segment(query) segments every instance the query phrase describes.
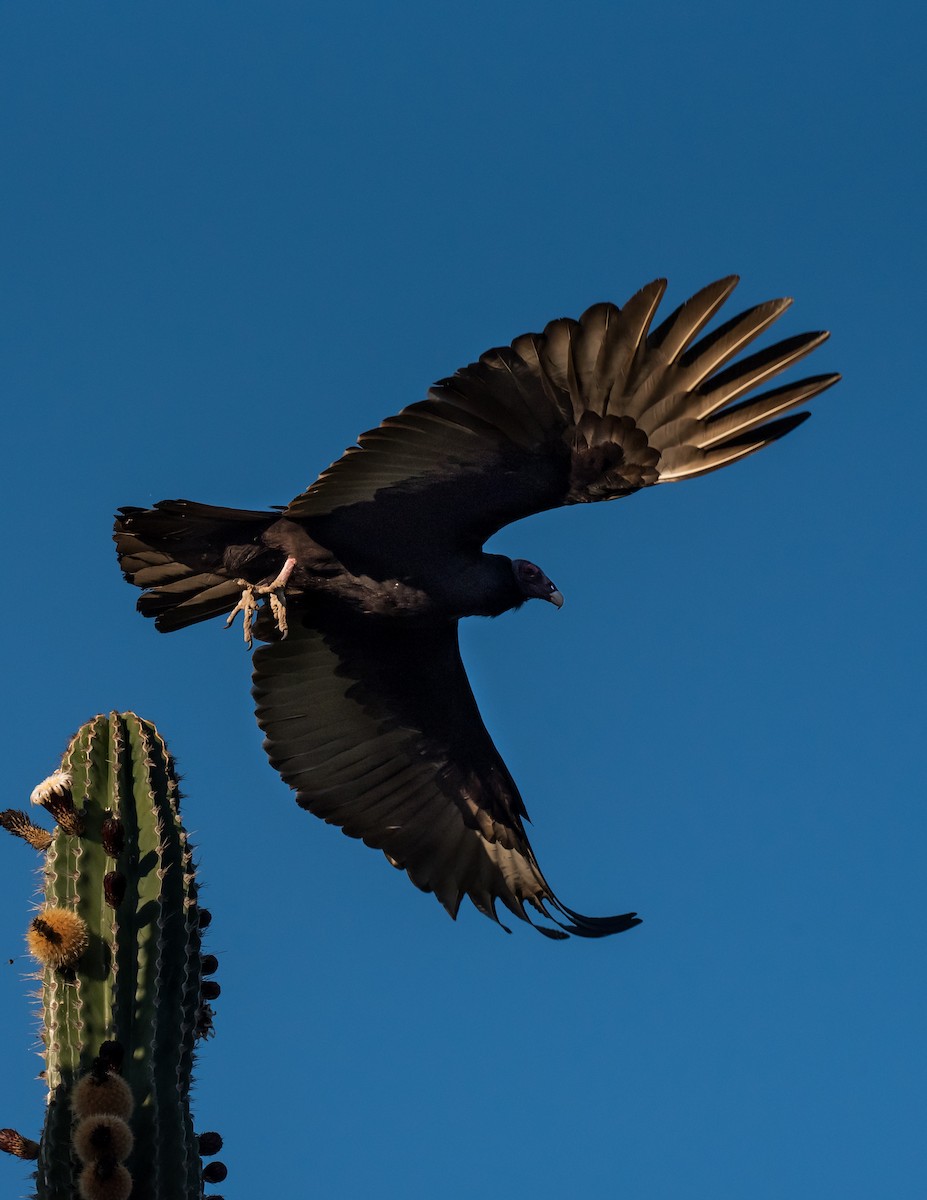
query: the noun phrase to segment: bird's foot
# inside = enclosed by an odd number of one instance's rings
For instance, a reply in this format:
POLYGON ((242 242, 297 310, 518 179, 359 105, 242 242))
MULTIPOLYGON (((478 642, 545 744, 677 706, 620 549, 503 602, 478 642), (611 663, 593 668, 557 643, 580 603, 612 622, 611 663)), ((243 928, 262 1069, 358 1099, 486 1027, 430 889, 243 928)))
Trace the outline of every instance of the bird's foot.
POLYGON ((260 597, 266 596, 276 625, 282 637, 286 637, 288 628, 287 619, 285 587, 296 564, 295 557, 288 557, 278 576, 270 584, 252 584, 245 580, 238 581, 242 586, 242 596, 227 618, 226 628, 231 626, 238 612, 243 612, 243 630, 245 643, 250 649, 253 639, 253 628, 259 608, 258 603, 260 597))

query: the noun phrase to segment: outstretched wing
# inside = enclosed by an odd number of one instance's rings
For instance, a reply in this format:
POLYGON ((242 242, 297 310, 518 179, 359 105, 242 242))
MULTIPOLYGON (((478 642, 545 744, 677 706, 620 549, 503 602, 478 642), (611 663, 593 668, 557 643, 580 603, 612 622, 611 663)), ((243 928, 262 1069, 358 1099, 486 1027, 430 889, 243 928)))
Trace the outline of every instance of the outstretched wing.
POLYGON ((808 415, 789 412, 840 379, 836 374, 814 376, 746 398, 828 338, 824 331, 797 335, 728 365, 783 313, 792 301, 784 298, 760 304, 695 341, 737 285, 733 275, 703 289, 650 331, 666 282, 659 279, 640 290, 622 309, 607 303, 594 305, 577 320, 556 319, 540 334, 526 334, 435 385, 426 400, 410 406, 367 433, 286 509, 286 515, 317 525, 335 545, 369 545, 372 534, 381 536, 392 554, 426 541, 473 548, 509 521, 562 505, 619 498, 648 485, 690 478, 720 468, 781 438, 808 415))
POLYGON ((312 614, 292 623, 286 640, 262 646, 254 654, 254 692, 258 720, 272 764, 296 791, 299 804, 383 853, 422 890, 433 892, 454 918, 465 894, 480 911, 498 921, 494 903, 499 900, 518 917, 527 921, 526 903, 559 925, 559 930, 534 926, 549 935, 597 937, 619 932, 639 923, 634 914, 592 919, 572 911, 557 899, 540 871, 524 830, 525 810, 518 790, 484 727, 460 659, 455 622, 429 629, 370 617, 360 621, 334 604, 313 604, 312 614))

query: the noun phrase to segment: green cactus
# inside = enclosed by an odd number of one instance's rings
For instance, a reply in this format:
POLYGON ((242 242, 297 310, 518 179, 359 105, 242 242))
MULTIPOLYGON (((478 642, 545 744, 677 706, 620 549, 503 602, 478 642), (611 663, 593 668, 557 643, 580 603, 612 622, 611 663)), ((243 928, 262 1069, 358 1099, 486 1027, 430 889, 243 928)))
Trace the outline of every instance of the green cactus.
MULTIPOLYGON (((42 963, 42 1016, 49 1104, 37 1153, 36 1200, 132 1196, 132 1200, 201 1200, 205 1181, 219 1181, 226 1173, 219 1162, 203 1168, 201 1153, 215 1153, 221 1139, 195 1135, 188 1103, 196 1039, 211 1032, 211 1007, 219 987, 204 978, 200 933, 210 917, 199 905, 191 848, 180 820, 178 783, 172 760, 155 726, 130 713, 94 717, 72 738, 59 770, 34 791, 33 800, 51 812, 58 824, 51 835, 15 809, 0 814, 0 823, 45 853, 44 904, 28 931, 29 947, 42 963)), ((0 1130, 0 1147, 24 1157, 36 1157, 33 1143, 10 1130, 0 1130)))

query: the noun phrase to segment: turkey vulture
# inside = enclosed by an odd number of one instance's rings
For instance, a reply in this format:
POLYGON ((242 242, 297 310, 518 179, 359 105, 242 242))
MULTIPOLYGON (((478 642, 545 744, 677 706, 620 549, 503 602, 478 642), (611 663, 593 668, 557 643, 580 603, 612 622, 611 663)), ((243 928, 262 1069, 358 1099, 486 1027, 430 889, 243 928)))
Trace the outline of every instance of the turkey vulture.
POLYGON ((460 656, 456 626, 462 616, 496 616, 535 597, 560 605, 563 597, 538 566, 482 551, 485 540, 507 523, 558 506, 621 498, 650 485, 686 479, 723 467, 781 438, 808 417, 806 412, 785 414, 838 381, 837 374, 818 375, 745 398, 827 339, 824 331, 793 336, 727 365, 786 311, 788 298, 761 303, 696 340, 739 282, 734 275, 705 287, 650 331, 666 281, 650 282, 623 307, 598 303, 577 319, 555 319, 539 334, 526 334, 436 384, 425 398, 368 432, 287 507, 268 513, 171 500, 118 512, 115 536, 122 573, 143 592, 137 608, 164 632, 243 609, 246 640, 254 633, 265 643, 255 653, 253 694, 269 760, 296 792, 299 804, 377 849, 455 916, 463 896, 497 922, 496 900, 549 936, 605 936, 639 924, 634 913, 594 919, 561 904, 542 874, 525 833, 522 797, 481 720, 460 656), (558 927, 535 924, 525 910, 526 902, 558 927))

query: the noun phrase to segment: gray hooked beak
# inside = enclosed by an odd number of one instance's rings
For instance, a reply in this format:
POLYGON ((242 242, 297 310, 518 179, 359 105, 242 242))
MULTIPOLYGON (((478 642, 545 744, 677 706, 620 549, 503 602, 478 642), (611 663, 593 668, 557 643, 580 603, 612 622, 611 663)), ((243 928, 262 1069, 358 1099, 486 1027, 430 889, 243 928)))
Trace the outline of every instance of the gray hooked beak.
POLYGON ((555 605, 559 609, 563 606, 564 600, 562 593, 559 590, 555 589, 545 598, 551 603, 555 605))

